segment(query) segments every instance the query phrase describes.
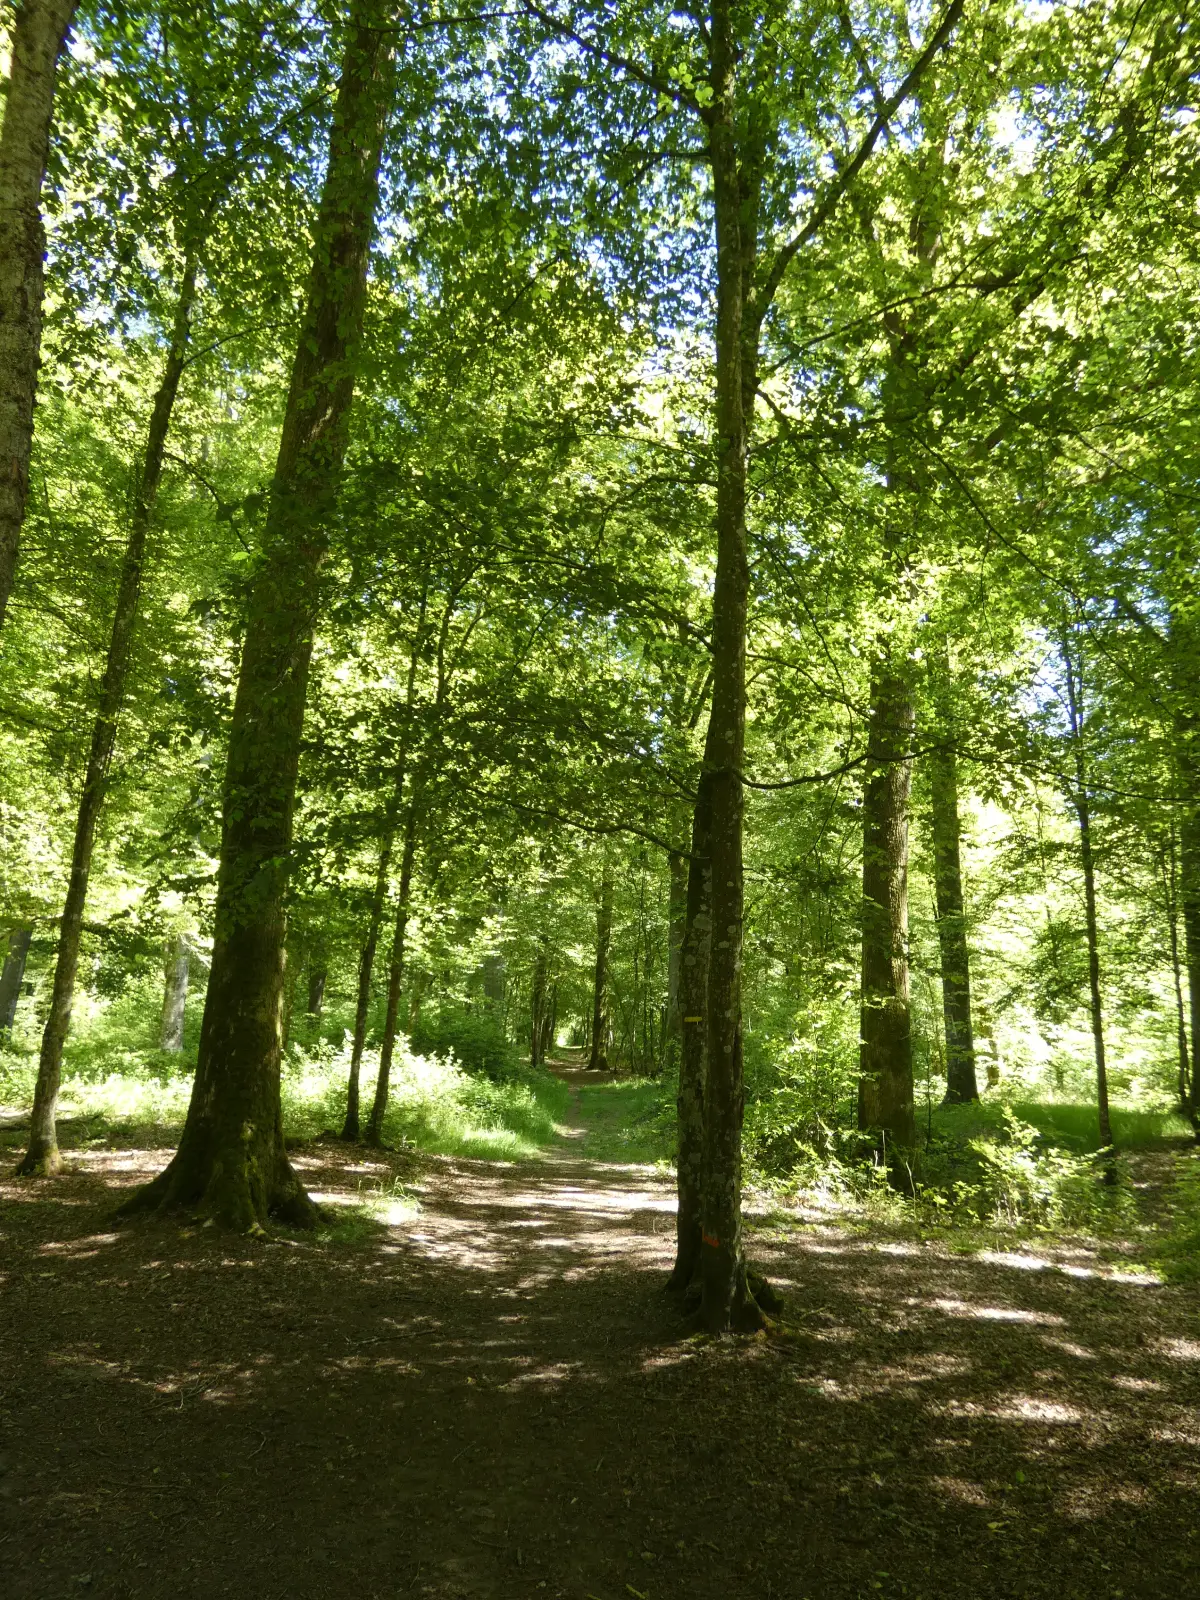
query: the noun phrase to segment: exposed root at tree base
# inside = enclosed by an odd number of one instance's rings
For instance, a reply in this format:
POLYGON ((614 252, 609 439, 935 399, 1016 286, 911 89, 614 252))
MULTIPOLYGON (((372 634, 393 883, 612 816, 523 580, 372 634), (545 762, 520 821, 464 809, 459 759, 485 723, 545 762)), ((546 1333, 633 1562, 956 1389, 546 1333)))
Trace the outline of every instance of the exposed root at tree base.
POLYGON ((181 1211, 215 1225, 248 1235, 264 1235, 271 1220, 299 1230, 312 1230, 322 1222, 322 1214, 287 1161, 276 1163, 282 1169, 268 1188, 255 1181, 246 1163, 209 1163, 204 1171, 199 1163, 185 1159, 183 1148, 156 1179, 139 1189, 117 1209, 114 1220, 125 1221, 140 1215, 181 1211))

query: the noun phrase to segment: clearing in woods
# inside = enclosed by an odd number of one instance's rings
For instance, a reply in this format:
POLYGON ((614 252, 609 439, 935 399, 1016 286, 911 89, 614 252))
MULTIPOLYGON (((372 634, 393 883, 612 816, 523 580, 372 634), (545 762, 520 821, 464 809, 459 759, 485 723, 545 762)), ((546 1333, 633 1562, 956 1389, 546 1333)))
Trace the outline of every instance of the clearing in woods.
POLYGON ((177 1224, 111 1226, 114 1202, 164 1163, 167 1149, 77 1149, 51 1183, 3 1182, 0 1549, 6 1597, 162 1597, 571 1597, 575 1600, 728 1596, 1088 1597, 1183 1596, 1200 1587, 1196 1509, 1200 1336, 1195 1289, 1166 1287, 1081 1250, 955 1253, 950 1247, 840 1226, 831 1214, 765 1214, 751 1221, 753 1254, 787 1296, 783 1325, 766 1336, 713 1342, 696 1336, 662 1285, 673 1255, 671 1175, 611 1158, 623 1088, 567 1068, 572 1117, 540 1160, 519 1165, 381 1154, 317 1143, 296 1153, 311 1189, 352 1220, 323 1238, 251 1242, 177 1224))

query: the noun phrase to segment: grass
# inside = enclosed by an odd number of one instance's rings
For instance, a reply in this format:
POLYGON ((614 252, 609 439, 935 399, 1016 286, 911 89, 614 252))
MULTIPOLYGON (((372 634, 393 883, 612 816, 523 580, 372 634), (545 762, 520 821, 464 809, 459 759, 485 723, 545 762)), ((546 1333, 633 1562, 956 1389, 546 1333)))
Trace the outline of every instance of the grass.
MULTIPOLYGON (((1006 1102, 987 1098, 972 1105, 934 1109, 931 1118, 934 1134, 961 1142, 998 1133, 1002 1129, 1004 1108, 1037 1129, 1047 1142, 1077 1154, 1091 1154, 1100 1148, 1096 1107, 1092 1104, 1025 1100, 1006 1102)), ((1184 1118, 1170 1110, 1115 1107, 1110 1111, 1116 1148, 1139 1149, 1190 1135, 1190 1127, 1184 1118)))
POLYGON ((592 1084, 585 1082, 579 1088, 580 1118, 588 1131, 577 1147, 581 1157, 602 1161, 628 1163, 657 1163, 671 1160, 674 1147, 674 1084, 663 1078, 632 1078, 592 1084))
MULTIPOLYGON (((384 1141, 431 1153, 508 1160, 529 1159, 553 1140, 555 1124, 565 1116, 570 1092, 552 1073, 519 1070, 499 1082, 463 1071, 453 1060, 415 1055, 401 1043, 393 1062, 389 1110, 384 1123, 384 1141)), ((122 1048, 112 1052, 91 1052, 67 1066, 60 1103, 62 1121, 83 1123, 86 1142, 115 1136, 148 1144, 172 1143, 183 1123, 191 1093, 191 1063, 156 1051, 122 1048)), ((343 1125, 349 1050, 320 1044, 313 1051, 292 1047, 285 1060, 281 1084, 285 1131, 289 1138, 304 1140, 343 1125)), ((37 1061, 25 1052, 0 1055, 0 1105, 25 1108, 31 1103, 37 1061)), ((362 1095, 365 1108, 370 1108, 378 1055, 368 1051, 363 1060, 362 1095)))

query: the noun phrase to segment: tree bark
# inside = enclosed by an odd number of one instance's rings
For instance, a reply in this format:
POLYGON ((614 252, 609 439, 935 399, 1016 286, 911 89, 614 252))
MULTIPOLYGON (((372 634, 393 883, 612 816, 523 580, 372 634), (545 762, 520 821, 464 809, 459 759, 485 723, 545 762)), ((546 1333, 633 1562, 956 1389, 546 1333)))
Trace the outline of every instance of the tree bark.
POLYGON ((930 754, 935 893, 946 1045, 947 1086, 945 1104, 969 1103, 978 1099, 970 992, 970 967, 961 866, 961 851, 956 754, 951 744, 930 754))
POLYGON ((40 202, 48 156, 57 64, 76 7, 75 0, 28 0, 17 5, 11 44, 11 64, 0 142, 0 623, 2 627, 15 575, 26 505, 41 334, 44 281, 45 233, 40 202))
POLYGON ((1068 646, 1064 642, 1063 649, 1076 781, 1072 797, 1079 827, 1081 860, 1084 880, 1085 916, 1088 956, 1090 1010, 1096 1070, 1099 1138, 1102 1149, 1109 1149, 1113 1143, 1108 1094, 1099 951, 1094 859, 1086 765, 1083 742, 1084 734, 1081 689, 1068 646))
POLYGON ((0 1036, 8 1036, 13 1028, 32 935, 32 928, 14 928, 9 935, 9 941, 3 969, 0 973, 0 1036))
POLYGON ((680 958, 679 1003, 681 1026, 679 1082, 677 1096, 677 1255, 668 1286, 680 1290, 688 1289, 699 1270, 702 1252, 704 1165, 704 1085, 706 1062, 709 958, 711 930, 711 778, 702 775, 693 821, 692 846, 688 867, 685 924, 680 958))
POLYGON ((190 951, 186 936, 178 934, 165 967, 165 985, 159 1045, 161 1051, 178 1052, 183 1051, 185 1010, 189 983, 190 951))
POLYGON ((914 1148, 916 1141, 908 960, 908 809, 911 780, 911 749, 914 714, 912 692, 906 677, 883 664, 873 673, 864 798, 860 1078, 858 1096, 858 1124, 861 1131, 881 1134, 885 1149, 889 1141, 902 1148, 914 1148))
POLYGON ((608 1071, 607 1046, 609 1023, 607 996, 609 946, 611 937, 613 906, 613 884, 610 865, 606 861, 603 870, 600 895, 597 907, 591 1046, 588 1064, 589 1071, 608 1071))
POLYGON ((193 1092, 179 1150, 164 1173, 132 1199, 128 1208, 194 1206, 215 1221, 241 1230, 260 1231, 271 1214, 298 1225, 313 1225, 318 1214, 285 1156, 280 1097, 280 1035, 286 890, 307 681, 324 565, 347 443, 356 351, 361 335, 383 131, 390 95, 395 13, 379 0, 357 0, 351 9, 313 254, 305 315, 294 361, 259 565, 248 600, 246 635, 229 738, 212 962, 193 1092))
POLYGON ((378 1146, 382 1141, 382 1131, 390 1090, 390 1075, 398 1024, 398 1011, 403 982, 407 925, 410 911, 411 887, 417 843, 418 817, 416 804, 410 800, 405 830, 395 927, 389 966, 385 1021, 373 1104, 365 1136, 365 1143, 378 1146))
POLYGON ((199 240, 189 244, 166 362, 152 411, 140 479, 131 512, 129 536, 123 558, 107 656, 77 818, 49 1012, 43 1034, 31 1123, 30 1144, 17 1170, 24 1176, 56 1172, 61 1164, 56 1140, 55 1115, 61 1077, 63 1051, 70 1024, 84 915, 95 837, 124 698, 133 636, 138 616, 148 536, 162 471, 167 437, 189 342, 198 268, 199 240))
POLYGON ((758 183, 739 162, 733 103, 738 52, 728 0, 716 0, 711 9, 712 114, 708 126, 708 156, 713 179, 717 269, 716 379, 717 557, 713 600, 711 708, 705 748, 705 768, 711 791, 711 917, 707 1018, 707 1060, 704 1099, 704 1183, 702 1235, 703 1315, 710 1332, 762 1322, 747 1284, 742 1242, 742 1179, 741 1134, 744 1110, 741 1002, 743 911, 743 768, 745 725, 745 655, 749 571, 746 530, 747 420, 756 386, 757 328, 744 328, 744 298, 752 278, 756 244, 758 183))

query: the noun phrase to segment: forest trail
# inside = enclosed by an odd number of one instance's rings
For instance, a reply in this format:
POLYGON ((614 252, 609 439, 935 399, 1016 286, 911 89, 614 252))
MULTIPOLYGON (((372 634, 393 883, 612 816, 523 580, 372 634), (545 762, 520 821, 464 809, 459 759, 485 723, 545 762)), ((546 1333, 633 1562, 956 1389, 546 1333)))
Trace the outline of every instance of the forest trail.
POLYGON ((1114 1271, 1087 1253, 973 1253, 845 1228, 828 1215, 757 1218, 751 1248, 788 1299, 783 1328, 768 1337, 712 1342, 693 1335, 662 1286, 674 1244, 671 1183, 659 1170, 590 1156, 607 1145, 601 1087, 568 1070, 572 1106, 553 1146, 527 1163, 397 1157, 316 1143, 296 1154, 307 1181, 331 1210, 374 1190, 374 1220, 321 1241, 247 1242, 180 1225, 111 1226, 113 1202, 165 1161, 165 1150, 77 1149, 52 1183, 0 1183, 1 1552, 5 1596, 295 1600, 360 1597, 629 1599, 1053 1596, 1055 1600, 1187 1595, 1200 1583, 1196 1521, 1200 1294, 1114 1271))

